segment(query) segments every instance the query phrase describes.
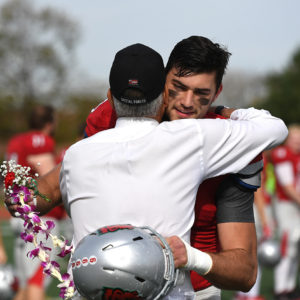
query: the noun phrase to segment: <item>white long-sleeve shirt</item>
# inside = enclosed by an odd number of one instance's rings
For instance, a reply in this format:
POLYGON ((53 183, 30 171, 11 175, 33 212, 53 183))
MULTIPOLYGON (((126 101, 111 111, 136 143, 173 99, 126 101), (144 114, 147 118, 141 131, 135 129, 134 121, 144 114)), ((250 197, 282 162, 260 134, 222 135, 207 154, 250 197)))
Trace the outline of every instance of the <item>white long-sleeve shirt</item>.
POLYGON ((233 111, 230 120, 190 119, 159 123, 153 119, 141 118, 119 118, 115 128, 97 134, 75 144, 67 150, 62 164, 60 185, 64 204, 71 216, 74 227, 74 246, 87 234, 103 226, 118 224, 131 224, 135 226, 150 226, 164 236, 178 235, 189 243, 190 231, 194 221, 194 206, 198 187, 203 180, 219 175, 238 172, 263 150, 279 145, 287 137, 287 128, 281 120, 272 116, 268 112, 251 108, 233 111))

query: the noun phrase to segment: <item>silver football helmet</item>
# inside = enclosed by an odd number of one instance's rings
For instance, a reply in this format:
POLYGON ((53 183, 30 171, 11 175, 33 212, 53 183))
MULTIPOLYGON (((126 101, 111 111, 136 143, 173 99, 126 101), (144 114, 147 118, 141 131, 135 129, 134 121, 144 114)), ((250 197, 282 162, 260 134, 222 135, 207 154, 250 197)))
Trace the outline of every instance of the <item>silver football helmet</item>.
POLYGON ((274 239, 268 239, 263 241, 258 245, 258 249, 257 254, 259 263, 263 266, 268 267, 275 267, 279 262, 281 258, 281 252, 280 245, 279 241, 278 241, 274 239))
POLYGON ((18 281, 16 277, 13 269, 11 265, 7 264, 5 265, 0 265, 0 299, 3 300, 12 300, 14 297, 18 289, 18 281))
POLYGON ((101 228, 90 234, 81 240, 75 250, 72 256, 72 269, 75 286, 79 293, 86 298, 95 300, 104 299, 133 299, 159 299, 165 295, 174 283, 175 279, 174 263, 172 252, 164 238, 152 229, 148 227, 136 227, 129 225, 115 225, 101 228))

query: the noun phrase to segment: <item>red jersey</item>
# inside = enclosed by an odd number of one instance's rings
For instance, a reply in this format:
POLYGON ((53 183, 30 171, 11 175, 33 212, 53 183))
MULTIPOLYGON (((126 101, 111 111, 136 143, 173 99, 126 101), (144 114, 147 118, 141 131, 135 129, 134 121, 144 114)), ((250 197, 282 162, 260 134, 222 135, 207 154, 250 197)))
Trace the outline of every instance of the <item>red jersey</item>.
MULTIPOLYGON (((227 175, 209 179, 204 181, 200 186, 198 190, 195 206, 195 221, 191 231, 191 245, 200 250, 206 252, 215 252, 219 251, 217 233, 216 212, 215 195, 219 185, 227 175)), ((86 121, 85 135, 88 137, 100 131, 114 127, 116 123, 117 117, 108 100, 105 100, 90 113, 86 121)), ((196 291, 204 289, 212 285, 211 283, 197 273, 192 271, 191 274, 191 279, 193 286, 196 291)), ((224 118, 221 116, 213 113, 209 113, 204 117, 213 119, 218 118, 224 118)), ((261 157, 257 158, 261 160, 261 157)))
POLYGON ((86 121, 85 136, 88 137, 93 135, 96 133, 107 129, 114 128, 116 123, 117 117, 115 112, 112 108, 111 105, 107 99, 106 99, 94 109, 91 112, 88 117, 86 121))
MULTIPOLYGON (((288 174, 287 176, 292 176, 293 180, 293 184, 295 188, 299 193, 300 191, 300 154, 296 154, 291 151, 287 146, 281 146, 276 148, 271 152, 271 156, 272 162, 274 164, 275 170, 277 166, 283 163, 286 163, 290 165, 292 172, 292 174, 288 174)), ((277 178, 276 179, 276 192, 279 199, 279 200, 284 201, 292 201, 285 193, 282 186, 277 178)), ((276 172, 275 172, 275 176, 277 177, 276 172)))
MULTIPOLYGON (((6 154, 6 160, 15 160, 19 164, 23 166, 29 166, 32 170, 33 175, 36 172, 33 165, 32 167, 28 162, 28 156, 33 155, 37 155, 46 153, 50 153, 54 154, 55 147, 55 143, 53 138, 39 131, 30 131, 25 133, 19 134, 11 138, 8 144, 6 154)), ((64 216, 65 212, 63 207, 59 206, 51 210, 46 216, 55 218, 60 219, 64 216)))
POLYGON ((32 131, 20 134, 15 136, 10 140, 8 144, 6 156, 7 156, 7 160, 15 160, 19 164, 23 166, 27 166, 31 167, 34 172, 34 166, 32 166, 28 163, 27 159, 29 155, 36 155, 46 153, 54 153, 55 142, 54 142, 53 138, 38 131, 32 131))

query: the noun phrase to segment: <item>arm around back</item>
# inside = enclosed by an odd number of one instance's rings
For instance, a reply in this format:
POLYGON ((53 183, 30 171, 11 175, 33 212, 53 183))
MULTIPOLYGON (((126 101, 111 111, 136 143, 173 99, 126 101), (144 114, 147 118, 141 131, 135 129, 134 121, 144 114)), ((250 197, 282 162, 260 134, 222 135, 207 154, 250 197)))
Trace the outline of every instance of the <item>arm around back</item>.
POLYGON ((276 146, 282 143, 287 136, 288 132, 287 128, 283 121, 271 115, 266 111, 250 108, 248 109, 239 109, 232 112, 230 120, 211 120, 207 119, 203 120, 196 120, 200 135, 203 141, 203 157, 206 173, 204 178, 208 178, 231 173, 237 173, 243 168, 259 154, 265 150, 276 146))
POLYGON ((210 272, 204 277, 216 286, 222 289, 228 289, 246 291, 250 290, 255 283, 257 271, 256 246, 256 234, 253 211, 254 192, 238 185, 231 176, 227 176, 219 186, 216 195, 215 199, 217 210, 217 225, 218 239, 220 247, 220 251, 216 253, 210 253, 213 261, 213 265, 210 272))
POLYGON ((41 194, 46 196, 51 201, 49 202, 48 202, 44 199, 42 197, 38 197, 37 200, 37 209, 41 214, 42 215, 47 213, 53 208, 58 205, 62 203, 61 196, 59 181, 59 177, 61 168, 61 164, 58 164, 57 166, 43 176, 40 177, 37 181, 38 185, 38 189, 41 194))

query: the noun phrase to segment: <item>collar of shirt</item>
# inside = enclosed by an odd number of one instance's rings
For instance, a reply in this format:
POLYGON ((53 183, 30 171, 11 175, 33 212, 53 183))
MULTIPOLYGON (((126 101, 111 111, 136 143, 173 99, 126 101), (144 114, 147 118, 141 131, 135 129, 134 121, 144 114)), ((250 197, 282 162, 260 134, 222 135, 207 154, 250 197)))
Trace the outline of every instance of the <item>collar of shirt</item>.
POLYGON ((127 118, 123 117, 125 118, 118 118, 115 127, 116 131, 122 132, 122 134, 123 138, 135 136, 136 137, 140 137, 145 135, 149 133, 156 127, 159 125, 158 121, 154 119, 150 118, 127 118))

